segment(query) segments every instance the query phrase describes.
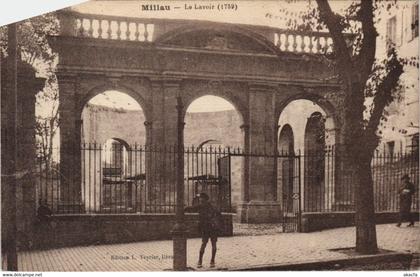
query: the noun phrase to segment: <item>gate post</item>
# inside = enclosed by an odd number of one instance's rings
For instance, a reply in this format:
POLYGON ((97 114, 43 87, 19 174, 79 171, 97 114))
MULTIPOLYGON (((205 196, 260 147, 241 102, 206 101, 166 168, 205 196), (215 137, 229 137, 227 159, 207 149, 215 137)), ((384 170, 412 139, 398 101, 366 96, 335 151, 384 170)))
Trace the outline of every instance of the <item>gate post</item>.
POLYGON ((72 76, 58 76, 58 83, 60 95, 59 109, 60 121, 60 197, 59 210, 66 212, 83 212, 83 206, 81 194, 82 190, 81 185, 81 142, 81 126, 82 122, 80 116, 80 105, 76 82, 72 76))
POLYGON ((173 270, 176 271, 185 271, 187 267, 187 263, 186 250, 187 252, 186 227, 184 221, 184 148, 184 141, 183 134, 185 122, 184 124, 183 119, 183 105, 181 97, 177 97, 177 157, 176 190, 177 194, 176 205, 176 223, 172 231, 173 239, 173 253, 174 251, 173 270))

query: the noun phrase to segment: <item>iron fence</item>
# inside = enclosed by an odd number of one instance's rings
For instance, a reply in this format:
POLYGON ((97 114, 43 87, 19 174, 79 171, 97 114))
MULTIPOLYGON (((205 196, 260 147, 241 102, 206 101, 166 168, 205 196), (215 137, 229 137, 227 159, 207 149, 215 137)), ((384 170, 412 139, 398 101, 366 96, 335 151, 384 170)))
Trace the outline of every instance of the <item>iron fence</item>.
MULTIPOLYGON (((55 213, 174 213, 176 205, 176 162, 178 153, 175 146, 147 146, 115 144, 108 147, 102 144, 88 143, 72 149, 54 149, 53 154, 48 163, 43 159, 38 159, 37 190, 39 202, 45 204, 55 213), (67 157, 63 163, 63 154, 67 157)), ((185 206, 193 205, 197 195, 202 192, 209 194, 211 201, 222 211, 226 212, 231 211, 231 176, 230 171, 231 159, 227 158, 230 154, 236 153, 240 149, 205 147, 198 148, 193 146, 184 149, 184 174, 185 206)))
MULTIPOLYGON (((198 147, 184 147, 184 168, 185 206, 193 205, 197 194, 204 192, 208 193, 214 205, 224 212, 235 212, 242 199, 273 199, 281 203, 283 222, 297 222, 301 212, 330 212, 354 210, 354 174, 346 170, 343 161, 346 157, 336 154, 334 146, 318 152, 287 153, 281 152, 275 155, 252 153, 244 153, 240 148, 198 147), (253 190, 245 191, 245 184, 253 190)), ((51 159, 39 159, 36 182, 39 203, 47 205, 54 213, 174 213, 176 205, 176 193, 177 151, 175 146, 147 146, 116 144, 109 146, 92 143, 82 145, 72 149, 54 149, 51 159)), ((372 160, 372 174, 374 186, 374 203, 376 212, 394 212, 399 210, 398 190, 401 185, 401 176, 408 174, 417 189, 419 180, 419 161, 415 152, 392 154, 377 152, 372 160)), ((412 210, 418 210, 418 189, 413 198, 412 210)))
MULTIPOLYGON (((330 147, 320 153, 304 153, 301 155, 302 163, 302 168, 301 173, 303 177, 302 192, 302 212, 324 212, 347 211, 354 211, 355 207, 355 174, 346 167, 345 160, 349 157, 345 154, 338 155, 334 147, 330 147)), ((395 154, 384 151, 376 151, 372 159, 371 165, 371 169, 374 193, 374 206, 376 212, 395 212, 399 210, 399 190, 402 184, 401 178, 405 175, 409 176, 412 183, 418 188, 419 182, 419 165, 418 152, 409 151, 401 151, 395 154)), ((419 211, 419 193, 417 189, 413 195, 412 204, 412 210, 419 211)))

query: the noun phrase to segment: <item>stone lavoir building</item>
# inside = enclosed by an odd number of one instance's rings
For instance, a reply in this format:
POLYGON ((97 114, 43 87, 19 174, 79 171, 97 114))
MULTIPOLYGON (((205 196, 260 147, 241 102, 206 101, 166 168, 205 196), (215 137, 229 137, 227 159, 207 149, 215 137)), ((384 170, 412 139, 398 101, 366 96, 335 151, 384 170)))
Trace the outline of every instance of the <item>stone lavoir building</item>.
MULTIPOLYGON (((60 99, 60 147, 53 170, 40 169, 36 193, 39 199, 45 200, 54 213, 52 228, 45 232, 36 231, 37 238, 31 240, 39 247, 146 240, 169 238, 175 222, 176 176, 177 163, 174 148, 179 134, 183 135, 185 146, 195 144, 194 148, 185 147, 184 164, 185 204, 192 204, 194 193, 202 191, 210 192, 224 212, 224 235, 232 235, 233 220, 243 223, 282 223, 285 231, 308 231, 352 223, 354 198, 344 161, 336 159, 334 146, 344 141, 342 109, 339 99, 342 93, 334 68, 322 62, 318 55, 331 51, 331 39, 326 32, 292 32, 272 27, 193 20, 153 19, 88 13, 81 7, 57 12, 60 23, 60 34, 48 38, 52 49, 58 56, 57 76, 60 99), (113 90, 127 94, 140 105, 142 112, 118 110, 89 105, 89 101, 99 94, 113 90), (232 104, 235 110, 208 114, 188 113, 188 109, 195 100, 208 95, 220 97, 232 104)), ((385 208, 384 220, 390 220, 397 208, 395 200, 381 197, 394 205, 385 208)), ((186 220, 191 235, 195 234, 196 215, 187 213, 186 220)), ((418 161, 407 170, 413 176, 418 175, 418 161)), ((400 177, 401 171, 393 176, 392 183, 400 177)))
MULTIPOLYGON (((168 237, 174 221, 175 177, 176 166, 170 147, 176 144, 178 131, 177 113, 181 114, 186 125, 183 131, 185 144, 198 144, 195 149, 186 149, 184 161, 186 204, 191 204, 193 193, 202 190, 213 190, 227 211, 235 210, 235 214, 225 213, 226 234, 232 234, 232 220, 248 223, 285 222, 284 218, 291 219, 291 230, 298 230, 297 217, 303 203, 300 192, 298 158, 288 154, 278 160, 274 155, 278 150, 279 119, 284 109, 295 100, 304 99, 316 102, 326 119, 328 138, 322 143, 327 146, 341 140, 339 104, 327 96, 341 92, 333 69, 322 63, 317 57, 323 50, 331 52, 331 40, 326 33, 286 33, 280 29, 259 26, 184 20, 130 18, 82 13, 66 10, 58 13, 61 25, 60 35, 50 38, 51 47, 59 57, 57 76, 60 95, 60 128, 59 175, 41 181, 38 192, 48 200, 57 216, 57 233, 71 237, 81 232, 95 235, 79 237, 79 241, 108 241, 124 239, 135 240, 168 237), (132 112, 105 111, 90 114, 100 121, 113 121, 121 117, 121 123, 112 128, 99 130, 81 115, 90 100, 97 95, 110 90, 116 90, 133 98, 141 107, 144 117, 136 119, 132 112), (237 118, 230 123, 225 121, 225 130, 212 125, 194 126, 192 115, 186 113, 191 103, 205 95, 219 96, 234 105, 237 118), (80 151, 80 142, 96 142, 93 148, 103 147, 107 139, 114 139, 126 148, 119 154, 107 155, 95 150, 89 145, 80 151), (190 129, 205 129, 204 137, 188 142, 190 129), (132 143, 151 145, 166 148, 163 155, 150 148, 147 152, 132 143), (240 150, 217 150, 230 144, 226 139, 238 140, 240 150), (133 131, 137 128, 144 130, 144 140, 137 139, 133 131), (128 167, 121 166, 124 159, 133 160, 128 167), (126 230, 125 235, 114 232, 117 228, 126 230), (242 172, 235 175, 235 163, 242 172), (277 184, 287 183, 287 190, 277 184)), ((318 186, 334 190, 332 182, 318 186)), ((217 119, 220 114, 212 114, 212 118, 217 119)), ((322 117, 313 117, 319 123, 322 117)))

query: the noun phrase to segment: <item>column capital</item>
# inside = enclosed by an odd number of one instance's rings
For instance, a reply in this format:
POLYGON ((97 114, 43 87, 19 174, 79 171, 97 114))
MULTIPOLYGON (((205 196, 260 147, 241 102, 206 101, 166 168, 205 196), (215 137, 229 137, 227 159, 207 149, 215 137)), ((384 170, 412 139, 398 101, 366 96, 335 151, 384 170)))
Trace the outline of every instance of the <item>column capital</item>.
POLYGON ((147 128, 148 127, 152 127, 153 123, 153 121, 145 121, 144 124, 146 127, 147 128))
POLYGON ((57 80, 59 84, 72 84, 77 83, 77 78, 79 77, 75 74, 63 73, 58 73, 57 76, 57 80))
POLYGON ((179 111, 177 112, 182 112, 184 108, 184 103, 183 105, 182 97, 178 96, 177 98, 177 102, 176 109, 179 111))
POLYGON ((240 129, 246 131, 248 131, 250 127, 249 124, 242 124, 241 126, 240 124, 240 129))

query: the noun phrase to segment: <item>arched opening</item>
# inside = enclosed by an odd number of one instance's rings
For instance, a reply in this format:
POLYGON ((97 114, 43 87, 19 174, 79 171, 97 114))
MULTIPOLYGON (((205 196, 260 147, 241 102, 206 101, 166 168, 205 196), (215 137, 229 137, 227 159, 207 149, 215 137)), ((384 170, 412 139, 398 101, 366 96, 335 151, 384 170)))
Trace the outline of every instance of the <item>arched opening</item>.
POLYGON ((192 204, 191 196, 201 192, 208 193, 213 203, 221 209, 225 211, 230 210, 236 211, 236 207, 241 199, 241 190, 243 175, 243 162, 241 157, 232 157, 229 153, 238 152, 243 148, 244 135, 240 128, 243 124, 241 116, 233 104, 222 98, 217 96, 207 95, 196 99, 189 105, 185 115, 185 119, 184 142, 190 153, 185 157, 185 174, 188 180, 185 188, 188 195, 186 198, 188 204, 192 204))
POLYGON ((278 167, 277 169, 280 182, 277 186, 277 195, 282 196, 283 206, 283 210, 288 213, 291 213, 293 210, 293 196, 295 179, 295 168, 294 145, 294 137, 292 128, 288 123, 281 128, 278 139, 278 153, 279 151, 278 167))
MULTIPOLYGON (((325 109, 313 101, 304 99, 298 99, 290 102, 285 106, 280 115, 279 120, 279 125, 283 127, 279 133, 278 150, 284 149, 291 146, 286 137, 290 130, 283 128, 289 126, 293 133, 293 145, 295 153, 301 153, 300 164, 300 171, 295 167, 295 176, 301 175, 300 184, 295 180, 294 190, 300 194, 303 211, 319 211, 332 206, 334 197, 335 167, 334 157, 332 151, 326 151, 326 147, 331 150, 335 142, 334 121, 330 110, 325 109)), ((278 168, 278 179, 283 180, 286 173, 278 168)), ((277 186, 283 186, 279 182, 277 186)), ((295 164, 296 167, 298 161, 295 164)))
POLYGON ((279 135, 278 144, 278 149, 281 155, 282 154, 293 154, 294 152, 294 139, 292 127, 288 124, 287 124, 282 127, 279 135))
POLYGON ((129 95, 120 91, 108 90, 94 96, 87 102, 83 108, 81 117, 82 123, 81 135, 82 143, 98 143, 102 144, 110 138, 119 138, 125 141, 130 145, 138 144, 139 145, 145 145, 146 141, 146 129, 144 123, 146 120, 143 110, 139 102, 129 95))
POLYGON ((309 211, 316 211, 320 209, 324 203, 325 183, 325 146, 326 148, 325 139, 325 125, 323 115, 319 112, 315 112, 308 118, 305 130, 305 149, 304 153, 305 159, 305 167, 304 165, 305 173, 304 183, 306 198, 306 209, 309 211))
POLYGON ((146 129, 144 123, 146 119, 140 104, 132 97, 127 94, 117 91, 106 91, 91 98, 85 105, 82 111, 81 138, 82 142, 81 157, 82 189, 81 193, 86 212, 101 212, 105 213, 136 212, 141 211, 140 203, 143 196, 141 192, 145 182, 146 162, 142 146, 146 144, 146 129))

